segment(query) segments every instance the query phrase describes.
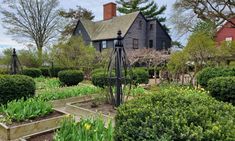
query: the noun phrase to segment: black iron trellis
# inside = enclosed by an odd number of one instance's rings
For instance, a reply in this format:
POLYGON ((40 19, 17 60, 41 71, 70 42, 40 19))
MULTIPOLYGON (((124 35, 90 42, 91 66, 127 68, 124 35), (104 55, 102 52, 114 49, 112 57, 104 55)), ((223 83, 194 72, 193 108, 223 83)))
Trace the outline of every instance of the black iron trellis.
POLYGON ((15 74, 19 73, 22 69, 20 62, 17 56, 15 48, 13 48, 12 59, 11 58, 10 70, 10 74, 15 74))
POLYGON ((128 61, 126 52, 123 45, 122 40, 123 39, 121 35, 122 34, 120 30, 118 32, 117 41, 113 50, 110 57, 110 61, 108 67, 109 86, 109 88, 112 104, 116 106, 116 107, 120 106, 121 103, 123 103, 123 98, 124 100, 123 93, 124 93, 123 89, 125 89, 128 83, 130 84, 129 87, 129 89, 131 89, 131 85, 130 76, 128 79, 128 68, 130 68, 129 61, 128 61), (113 83, 115 80, 115 86, 113 91, 113 83), (115 75, 114 76, 113 71, 115 71, 115 75))

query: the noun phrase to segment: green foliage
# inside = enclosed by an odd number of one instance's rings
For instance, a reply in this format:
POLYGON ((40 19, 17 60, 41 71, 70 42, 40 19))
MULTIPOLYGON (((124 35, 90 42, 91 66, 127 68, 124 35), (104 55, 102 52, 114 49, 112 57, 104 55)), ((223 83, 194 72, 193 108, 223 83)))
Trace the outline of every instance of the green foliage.
POLYGON ((108 123, 108 127, 106 128, 103 120, 101 117, 97 119, 81 119, 81 120, 78 124, 73 117, 66 117, 61 123, 61 128, 58 130, 57 131, 54 137, 54 140, 57 141, 113 141, 113 130, 112 123, 110 120, 108 123))
MULTIPOLYGON (((146 18, 149 19, 155 19, 155 18, 160 22, 162 23, 166 21, 166 19, 167 18, 159 16, 161 15, 165 12, 166 8, 166 6, 157 7, 159 6, 154 2, 156 1, 150 0, 128 0, 130 1, 122 0, 116 0, 116 2, 121 6, 117 8, 120 13, 127 14, 138 11, 141 11, 146 18)), ((165 25, 163 26, 167 29, 165 25)))
POLYGON ((32 48, 28 48, 28 50, 19 50, 17 53, 19 60, 22 66, 25 66, 29 68, 36 68, 40 66, 41 65, 38 57, 37 50, 35 49, 33 50, 32 48))
POLYGON ((0 75, 0 104, 5 104, 9 101, 11 101, 17 99, 25 98, 34 96, 35 92, 35 83, 33 79, 27 76, 17 75, 0 75))
POLYGON ((82 71, 78 70, 63 70, 65 71, 60 71, 58 74, 59 80, 64 84, 68 86, 76 85, 81 82, 83 81, 84 77, 84 75, 82 71))
MULTIPOLYGON (((103 88, 107 86, 109 86, 109 81, 108 76, 105 72, 101 71, 99 72, 98 70, 97 72, 92 74, 92 80, 91 80, 93 85, 97 86, 101 88, 103 88)), ((112 82, 110 83, 114 83, 113 82, 111 79, 112 82)))
POLYGON ((9 74, 8 70, 5 68, 0 68, 0 75, 3 74, 9 74))
POLYGON ((34 68, 25 68, 27 69, 23 69, 21 73, 21 74, 29 76, 34 78, 39 77, 43 74, 42 73, 40 69, 34 68))
POLYGON ((199 21, 195 27, 194 26, 193 33, 202 32, 206 33, 205 34, 213 39, 215 35, 216 29, 216 25, 210 21, 205 21, 207 22, 203 21, 200 21, 200 23, 199 21))
POLYGON ((81 85, 72 87, 59 88, 51 89, 47 89, 40 91, 37 92, 37 98, 46 101, 56 100, 60 99, 64 99, 77 96, 82 96, 86 95, 97 94, 101 92, 102 91, 98 88, 90 85, 81 85))
POLYGON ((114 137, 116 141, 129 140, 140 141, 147 140, 151 140, 155 141, 160 140, 192 140, 196 141, 207 140, 221 140, 226 141, 235 140, 235 123, 235 109, 232 105, 217 101, 211 97, 205 92, 186 88, 176 87, 169 87, 167 88, 161 88, 158 93, 132 100, 124 104, 118 108, 117 114, 115 118, 115 126, 114 137))
POLYGON ((135 85, 141 84, 145 83, 143 84, 147 84, 149 81, 149 74, 147 70, 143 68, 137 68, 133 69, 133 75, 132 73, 133 77, 132 75, 133 78, 132 78, 134 82, 135 85))
POLYGON ((48 89, 59 88, 61 84, 58 78, 50 78, 40 77, 38 78, 34 78, 34 80, 36 83, 36 90, 41 90, 48 89))
POLYGON ((208 90, 209 90, 211 95, 217 99, 225 102, 229 102, 235 105, 235 76, 231 77, 217 77, 209 80, 208 85, 208 90))
POLYGON ((15 122, 19 122, 28 120, 33 119, 37 117, 41 117, 46 115, 52 112, 53 111, 52 106, 52 105, 42 100, 31 98, 25 101, 22 99, 17 101, 15 100, 8 103, 7 104, 7 105, 2 107, 3 113, 5 115, 4 117, 6 121, 15 122))
POLYGON ((39 68, 41 71, 43 76, 46 77, 51 77, 51 72, 49 67, 41 67, 39 68))
POLYGON ((172 54, 171 53, 170 60, 167 65, 168 70, 173 74, 181 73, 185 72, 187 68, 187 64, 186 64, 189 59, 188 54, 183 51, 179 51, 181 52, 176 52, 172 54))
POLYGON ((94 66, 94 62, 96 55, 95 56, 96 51, 94 47, 85 45, 85 44, 82 37, 73 37, 68 40, 69 41, 59 43, 59 44, 54 46, 52 50, 52 55, 55 61, 55 64, 67 68, 78 68, 85 72, 85 77, 87 72, 89 74, 92 70, 94 66))
POLYGON ((66 70, 66 68, 62 67, 54 66, 56 67, 52 67, 48 70, 50 70, 51 77, 58 77, 58 73, 61 71, 66 70))
POLYGON ((212 78, 218 77, 222 77, 223 75, 223 77, 230 76, 235 76, 235 68, 206 68, 202 70, 203 71, 198 72, 197 77, 196 75, 197 79, 198 85, 199 83, 202 87, 206 88, 208 84, 208 81, 212 78))

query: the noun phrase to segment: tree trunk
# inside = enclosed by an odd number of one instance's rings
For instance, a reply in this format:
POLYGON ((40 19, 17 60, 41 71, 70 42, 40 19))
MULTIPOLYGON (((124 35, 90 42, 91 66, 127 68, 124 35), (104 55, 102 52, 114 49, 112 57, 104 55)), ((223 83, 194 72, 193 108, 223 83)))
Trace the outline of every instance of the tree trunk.
POLYGON ((43 62, 42 59, 42 47, 38 47, 38 62, 40 66, 41 66, 43 62))

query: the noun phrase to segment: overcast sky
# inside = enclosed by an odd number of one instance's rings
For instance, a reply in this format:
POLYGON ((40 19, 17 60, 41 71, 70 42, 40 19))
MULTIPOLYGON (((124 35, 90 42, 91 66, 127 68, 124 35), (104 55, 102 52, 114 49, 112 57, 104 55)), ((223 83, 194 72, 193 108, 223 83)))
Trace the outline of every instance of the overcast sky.
MULTIPOLYGON (((115 2, 115 0, 60 0, 60 7, 65 9, 74 8, 78 5, 90 10, 95 14, 95 20, 102 20, 103 16, 103 4, 110 2, 115 2)), ((2 23, 0 23, 0 52, 5 48, 13 47, 19 49, 24 48, 24 46, 23 45, 16 42, 17 41, 12 40, 12 37, 8 35, 6 35, 6 32, 2 26, 2 23)), ((165 13, 165 17, 166 16, 168 21, 169 21, 170 14, 172 11, 172 6, 175 1, 176 0, 156 0, 156 2, 159 6, 166 5, 167 5, 167 9, 165 13)), ((171 26, 171 24, 168 22, 167 24, 170 28, 171 26)), ((0 0, 1 4, 3 0, 0 0)), ((1 14, 0 17, 1 19, 1 14)), ((173 38, 174 40, 174 37, 173 38)))

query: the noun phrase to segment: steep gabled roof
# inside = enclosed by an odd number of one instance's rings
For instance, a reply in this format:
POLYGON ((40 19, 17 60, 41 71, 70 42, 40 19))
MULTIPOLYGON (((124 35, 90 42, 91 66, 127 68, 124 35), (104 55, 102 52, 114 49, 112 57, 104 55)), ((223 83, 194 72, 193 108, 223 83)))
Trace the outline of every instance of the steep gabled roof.
MULTIPOLYGON (((115 39, 117 36, 117 31, 120 30, 122 31, 122 35, 126 35, 126 34, 131 26, 134 22, 137 17, 140 13, 141 12, 135 12, 121 16, 111 18, 113 19, 102 21, 94 22, 87 20, 81 19, 80 21, 86 30, 90 37, 92 41, 98 40, 102 40, 115 39)), ((75 30, 76 32, 76 29, 75 30)))

